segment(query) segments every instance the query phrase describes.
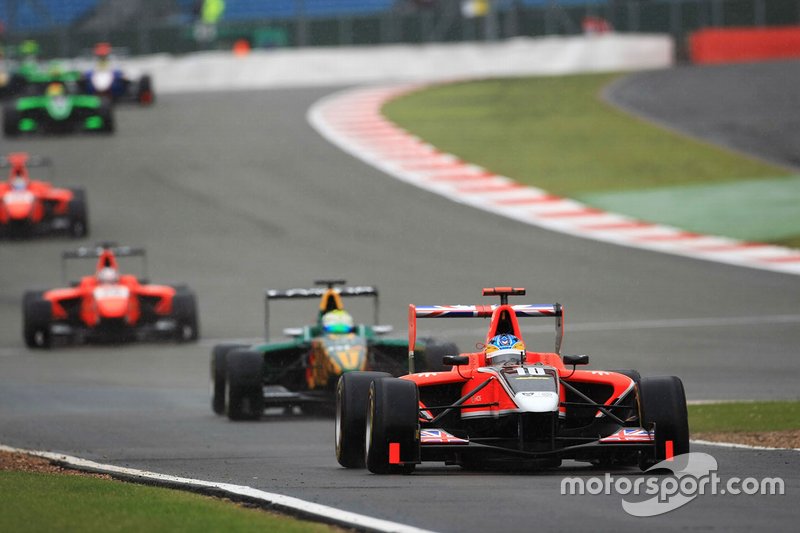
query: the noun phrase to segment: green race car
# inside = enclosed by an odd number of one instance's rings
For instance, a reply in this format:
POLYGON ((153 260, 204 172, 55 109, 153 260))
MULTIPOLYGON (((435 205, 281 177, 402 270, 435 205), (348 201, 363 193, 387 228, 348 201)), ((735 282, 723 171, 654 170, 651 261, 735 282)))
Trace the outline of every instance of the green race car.
MULTIPOLYGON (((266 408, 279 407, 291 412, 296 405, 308 414, 334 414, 336 385, 341 374, 353 371, 371 371, 384 376, 398 376, 408 373, 408 340, 382 337, 392 330, 391 326, 355 324, 342 305, 342 297, 372 297, 377 325, 378 293, 376 288, 367 286, 343 286, 343 280, 322 280, 315 283, 323 286, 307 289, 271 290, 266 291, 266 324, 269 337, 269 301, 279 299, 320 298, 316 324, 285 329, 286 340, 253 345, 233 344, 219 344, 213 348, 211 356, 212 408, 216 414, 226 414, 232 420, 259 419, 266 408)), ((453 343, 437 343, 429 339, 417 348, 417 370, 438 370, 444 355, 458 353, 458 349, 453 343)))
POLYGON ((42 93, 18 98, 4 105, 3 122, 3 131, 5 136, 15 136, 27 133, 65 133, 85 131, 86 132, 113 133, 114 129, 113 111, 110 103, 96 96, 81 94, 77 94, 73 83, 53 82, 48 84, 42 93))

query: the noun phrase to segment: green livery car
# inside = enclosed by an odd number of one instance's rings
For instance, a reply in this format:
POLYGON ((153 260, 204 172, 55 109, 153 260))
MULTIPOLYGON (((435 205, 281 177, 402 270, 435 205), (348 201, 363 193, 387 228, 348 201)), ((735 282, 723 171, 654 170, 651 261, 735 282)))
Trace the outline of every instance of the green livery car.
MULTIPOLYGON (((213 348, 211 356, 212 408, 216 414, 226 414, 232 420, 259 419, 267 408, 282 408, 288 412, 299 406, 306 415, 334 415, 336 386, 342 374, 354 371, 369 371, 386 376, 398 376, 408 373, 408 340, 384 337, 392 330, 391 326, 378 325, 378 290, 370 286, 344 286, 344 280, 320 280, 315 283, 321 287, 266 291, 266 313, 267 341, 256 345, 220 344, 213 348), (269 301, 316 298, 320 301, 316 324, 285 329, 286 340, 269 343, 269 301), (344 309, 342 299, 351 297, 373 297, 375 325, 356 324, 344 309)), ((443 355, 458 353, 458 348, 453 343, 437 343, 429 339, 417 347, 417 370, 439 370, 443 355)))
POLYGON ((4 105, 3 122, 3 134, 10 137, 30 133, 60 133, 83 132, 113 133, 114 129, 113 111, 110 103, 97 96, 78 94, 68 89, 70 85, 59 82, 53 82, 46 87, 42 94, 20 97, 4 105))

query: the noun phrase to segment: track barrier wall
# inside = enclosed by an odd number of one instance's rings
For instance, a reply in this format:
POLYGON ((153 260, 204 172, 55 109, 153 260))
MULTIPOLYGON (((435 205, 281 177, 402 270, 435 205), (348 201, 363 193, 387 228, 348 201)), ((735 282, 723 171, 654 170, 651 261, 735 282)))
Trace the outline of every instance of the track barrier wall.
POLYGON ((709 64, 792 58, 800 58, 800 26, 788 26, 784 27, 758 28, 709 28, 694 33, 690 38, 689 45, 691 62, 698 64, 709 64))

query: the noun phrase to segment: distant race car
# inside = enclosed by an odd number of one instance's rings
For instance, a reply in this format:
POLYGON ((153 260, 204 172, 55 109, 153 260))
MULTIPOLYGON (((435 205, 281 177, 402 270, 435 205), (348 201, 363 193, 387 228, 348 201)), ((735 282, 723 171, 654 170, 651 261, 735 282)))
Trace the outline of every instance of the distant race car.
POLYGON ((43 291, 26 291, 23 300, 23 333, 26 344, 31 348, 49 348, 56 344, 99 342, 123 342, 139 340, 173 340, 179 342, 196 341, 199 335, 195 295, 186 285, 154 285, 134 275, 120 273, 117 258, 122 257, 141 257, 146 271, 146 255, 143 249, 117 246, 112 243, 104 243, 92 248, 85 247, 62 253, 62 271, 66 282, 66 261, 73 259, 97 259, 96 272, 64 287, 43 291))
POLYGON ((86 93, 105 97, 116 103, 125 101, 136 102, 142 105, 150 105, 154 103, 155 97, 152 81, 150 75, 143 75, 136 79, 126 76, 121 69, 111 67, 110 62, 111 46, 107 43, 97 43, 94 52, 98 62, 95 67, 85 72, 81 80, 81 89, 86 93))
POLYGON ((346 468, 364 468, 376 474, 409 473, 419 464, 427 461, 457 464, 469 469, 503 468, 507 469, 558 467, 563 458, 590 462, 600 466, 638 464, 643 470, 658 462, 689 451, 689 435, 684 387, 678 377, 641 378, 637 371, 576 370, 576 366, 588 364, 588 355, 560 355, 563 332, 563 308, 558 304, 536 305, 508 305, 508 296, 525 294, 525 288, 497 287, 482 290, 484 295, 500 296, 500 305, 410 306, 409 321, 410 358, 414 356, 417 318, 460 317, 491 318, 483 351, 445 356, 443 363, 453 366, 451 371, 412 373, 398 378, 375 372, 352 372, 343 375, 338 382, 335 439, 337 461, 346 468), (547 317, 556 319, 555 352, 527 351, 517 319, 525 317, 547 317))
POLYGON ((85 192, 82 188, 55 188, 48 182, 30 179, 28 167, 50 166, 49 160, 38 157, 31 157, 26 153, 12 153, 4 158, 0 158, 0 168, 10 168, 8 180, 0 182, 0 236, 16 238, 36 235, 62 233, 79 239, 89 234, 88 213, 85 192))
MULTIPOLYGON (((389 375, 399 375, 405 372, 408 348, 406 340, 381 337, 391 331, 391 326, 355 324, 343 305, 343 298, 358 297, 372 297, 376 325, 378 321, 378 290, 369 286, 344 286, 344 280, 320 280, 315 288, 266 291, 266 321, 267 342, 255 345, 221 344, 214 347, 211 356, 212 408, 216 414, 226 414, 232 420, 259 419, 266 408, 275 407, 291 408, 298 405, 308 414, 333 414, 335 386, 339 377, 346 372, 364 370, 380 370, 389 375), (285 329, 288 340, 269 342, 269 303, 273 300, 319 298, 318 317, 313 325, 285 329)), ((453 344, 435 342, 429 339, 421 351, 421 367, 426 368, 425 355, 436 357, 457 349, 453 344)))
POLYGON ((58 133, 81 132, 114 133, 115 125, 111 103, 97 96, 78 93, 77 85, 54 82, 47 85, 42 94, 20 97, 4 104, 3 125, 3 134, 10 137, 28 133, 58 133))

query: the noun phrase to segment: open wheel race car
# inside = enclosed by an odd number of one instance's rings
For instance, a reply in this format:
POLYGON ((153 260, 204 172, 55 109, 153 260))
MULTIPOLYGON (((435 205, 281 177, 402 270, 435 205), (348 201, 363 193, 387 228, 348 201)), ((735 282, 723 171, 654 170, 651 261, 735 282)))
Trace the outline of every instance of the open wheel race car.
POLYGON ((72 259, 97 259, 95 274, 83 277, 66 288, 58 288, 45 291, 26 291, 23 300, 23 333, 26 344, 32 348, 49 348, 57 343, 120 342, 139 340, 172 340, 183 342, 197 340, 199 333, 195 294, 183 285, 155 285, 130 274, 120 274, 117 257, 141 257, 146 268, 146 257, 144 249, 116 246, 111 243, 103 243, 94 248, 83 248, 62 253, 62 269, 66 285, 66 261, 72 259))
POLYGON ((21 134, 88 132, 111 134, 115 128, 112 104, 96 95, 80 94, 76 83, 63 83, 59 81, 51 83, 42 89, 35 85, 33 89, 41 89, 40 93, 26 95, 6 103, 4 107, 3 120, 3 134, 9 137, 15 137, 21 134))
POLYGON ((28 166, 47 166, 51 163, 45 158, 30 157, 27 153, 11 153, 5 158, 0 158, 0 168, 10 168, 8 179, 0 184, 0 235, 10 237, 25 237, 44 234, 61 233, 77 238, 85 237, 88 233, 88 215, 85 194, 83 188, 55 188, 48 182, 30 179, 28 166))
POLYGON ((97 61, 95 67, 85 72, 80 82, 81 90, 88 94, 100 96, 115 103, 124 102, 135 102, 145 106, 154 104, 155 96, 151 77, 145 74, 136 79, 126 75, 121 69, 111 66, 110 61, 112 49, 109 43, 102 42, 95 45, 94 54, 97 61))
POLYGON ((576 365, 589 364, 587 355, 560 355, 563 332, 563 309, 559 304, 537 305, 508 305, 508 296, 526 294, 523 288, 499 287, 482 290, 484 295, 500 296, 500 305, 434 306, 409 306, 409 351, 413 360, 417 318, 462 317, 482 317, 491 318, 484 351, 446 356, 443 363, 453 366, 451 371, 412 373, 398 378, 376 372, 353 372, 342 375, 337 387, 335 440, 337 461, 346 468, 364 468, 376 474, 409 473, 421 462, 437 461, 469 468, 542 468, 559 466, 564 458, 604 465, 639 465, 643 470, 664 459, 690 451, 686 403, 682 382, 676 377, 641 378, 636 371, 575 370, 576 365), (525 317, 548 317, 556 319, 556 343, 554 352, 528 352, 522 339, 518 319, 525 317))
MULTIPOLYGON (((378 290, 370 286, 344 286, 344 280, 316 280, 321 287, 266 291, 265 312, 267 342, 255 345, 221 344, 214 347, 211 356, 212 408, 216 414, 226 414, 231 420, 250 420, 260 418, 266 408, 277 407, 288 409, 298 406, 307 414, 333 414, 334 394, 337 381, 343 373, 354 371, 379 370, 388 375, 401 375, 405 373, 408 349, 407 340, 381 337, 392 330, 391 326, 378 325, 378 290), (283 330, 290 339, 269 343, 269 303, 273 300, 310 299, 320 299, 315 324, 283 330), (355 324, 344 308, 343 298, 372 297, 375 325, 355 324)), ((425 355, 441 360, 443 355, 457 349, 453 344, 437 344, 427 339, 421 350, 423 368, 425 355)))

